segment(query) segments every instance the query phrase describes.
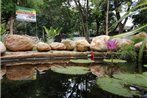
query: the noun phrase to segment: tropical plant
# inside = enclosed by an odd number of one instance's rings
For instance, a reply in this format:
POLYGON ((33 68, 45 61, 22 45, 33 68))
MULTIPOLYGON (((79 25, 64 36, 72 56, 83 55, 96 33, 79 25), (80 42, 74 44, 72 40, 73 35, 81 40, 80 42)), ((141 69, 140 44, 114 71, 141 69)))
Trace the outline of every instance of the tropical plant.
POLYGON ((147 88, 147 83, 146 72, 142 74, 119 74, 113 75, 113 78, 106 77, 98 78, 97 80, 97 84, 99 87, 105 91, 109 92, 113 94, 125 97, 127 97, 140 96, 141 98, 142 92, 143 90, 144 92, 147 88))
POLYGON ((137 10, 142 11, 147 9, 146 4, 147 6, 147 1, 143 1, 145 2, 140 3, 137 5, 133 7, 129 10, 117 21, 108 29, 110 30, 114 30, 111 28, 116 28, 119 23, 126 18, 136 13, 136 11, 139 11, 137 10))
POLYGON ((75 60, 70 60, 70 62, 77 63, 93 63, 95 61, 88 59, 77 59, 75 60))
POLYGON ((108 40, 106 45, 107 45, 108 52, 109 50, 111 54, 110 53, 111 57, 111 62, 113 66, 113 62, 114 56, 112 52, 116 50, 118 46, 118 42, 115 40, 112 39, 108 40))
POLYGON ((144 67, 147 67, 147 64, 145 64, 144 67))
POLYGON ((146 27, 147 27, 147 24, 146 24, 142 26, 128 32, 126 32, 122 34, 118 34, 111 37, 112 38, 123 38, 131 36, 137 33, 139 33, 137 32, 141 30, 146 27))
POLYGON ((142 66, 143 68, 142 64, 142 60, 145 46, 146 46, 147 41, 147 37, 146 37, 143 42, 139 50, 138 59, 138 70, 141 74, 142 72, 142 66))
POLYGON ((118 50, 119 58, 121 58, 127 60, 129 59, 129 61, 136 61, 137 54, 135 50, 134 44, 129 44, 131 45, 125 45, 123 46, 118 50), (126 59, 126 58, 127 58, 128 59, 126 59))
POLYGON ((52 69, 51 70, 54 72, 60 73, 61 74, 74 75, 82 75, 86 74, 90 72, 90 69, 87 67, 73 66, 65 66, 67 67, 59 66, 54 66, 50 68, 52 69))
POLYGON ((54 29, 53 27, 49 27, 51 28, 49 29, 44 26, 43 27, 44 29, 47 34, 48 39, 54 39, 55 37, 55 36, 59 35, 61 30, 63 29, 61 28, 56 28, 54 29))
POLYGON ((0 27, 0 35, 4 34, 6 31, 6 23, 2 23, 0 27))

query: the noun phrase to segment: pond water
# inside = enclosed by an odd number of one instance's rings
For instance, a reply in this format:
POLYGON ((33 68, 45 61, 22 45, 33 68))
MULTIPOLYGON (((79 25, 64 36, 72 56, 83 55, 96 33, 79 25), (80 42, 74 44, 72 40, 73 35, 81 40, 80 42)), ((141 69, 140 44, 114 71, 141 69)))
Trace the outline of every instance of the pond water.
MULTIPOLYGON (((12 80, 8 80, 8 79, 4 77, 1 81, 1 97, 4 98, 125 98, 123 97, 122 97, 108 93, 99 89, 97 85, 96 84, 96 76, 90 73, 89 73, 85 75, 78 75, 74 76, 56 73, 52 71, 50 69, 46 71, 44 72, 46 73, 39 74, 39 72, 37 72, 37 79, 35 80, 18 80, 16 81, 12 80)), ((135 65, 133 64, 122 65, 120 64, 122 67, 126 66, 124 67, 128 66, 128 69, 132 70, 135 65)))

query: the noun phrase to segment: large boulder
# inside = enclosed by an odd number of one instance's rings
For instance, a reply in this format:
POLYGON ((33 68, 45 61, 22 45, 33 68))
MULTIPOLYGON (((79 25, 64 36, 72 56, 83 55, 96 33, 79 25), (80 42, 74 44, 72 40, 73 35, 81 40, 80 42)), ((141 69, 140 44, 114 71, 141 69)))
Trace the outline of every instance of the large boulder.
POLYGON ((36 49, 41 52, 46 51, 52 50, 51 49, 51 48, 49 44, 42 42, 40 42, 36 44, 36 49))
POLYGON ((147 33, 143 32, 141 32, 133 36, 135 38, 143 38, 147 37, 147 33))
POLYGON ((6 48, 4 44, 0 41, 0 53, 4 53, 6 50, 6 48))
POLYGON ((75 46, 77 51, 78 51, 82 52, 87 51, 90 46, 90 45, 86 39, 80 39, 76 41, 76 46, 75 46))
POLYGON ((56 50, 65 50, 66 48, 66 46, 62 43, 57 42, 53 42, 50 44, 51 48, 51 49, 56 50))
POLYGON ((33 45, 33 40, 29 37, 22 35, 8 35, 5 39, 5 45, 8 50, 15 51, 28 51, 33 49, 34 43, 33 45))
MULTIPOLYGON (((135 44, 135 48, 139 49, 141 46, 143 42, 140 42, 135 44)), ((147 49, 147 44, 146 42, 145 48, 147 49)))
POLYGON ((144 38, 146 38, 147 37, 147 33, 143 32, 141 32, 137 34, 132 36, 131 39, 133 41, 136 43, 138 43, 144 40, 144 38))
POLYGON ((73 50, 75 47, 75 42, 69 39, 64 39, 60 42, 63 43, 65 45, 67 50, 73 50))
POLYGON ((108 49, 107 48, 106 44, 107 42, 110 38, 110 37, 106 35, 102 35, 100 36, 94 37, 91 42, 90 47, 92 50, 100 51, 104 51, 108 49))
POLYGON ((117 41, 118 48, 120 48, 124 46, 127 46, 133 44, 133 43, 130 39, 126 39, 116 38, 117 39, 113 39, 117 41))

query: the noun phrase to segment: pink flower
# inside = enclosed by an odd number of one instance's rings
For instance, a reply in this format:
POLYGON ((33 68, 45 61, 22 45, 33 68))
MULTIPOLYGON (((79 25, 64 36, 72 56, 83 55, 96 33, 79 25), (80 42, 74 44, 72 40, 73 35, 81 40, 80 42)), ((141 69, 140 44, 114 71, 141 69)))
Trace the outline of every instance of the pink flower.
POLYGON ((107 49, 112 50, 118 49, 117 48, 118 45, 116 44, 118 44, 116 40, 108 40, 107 45, 107 49))

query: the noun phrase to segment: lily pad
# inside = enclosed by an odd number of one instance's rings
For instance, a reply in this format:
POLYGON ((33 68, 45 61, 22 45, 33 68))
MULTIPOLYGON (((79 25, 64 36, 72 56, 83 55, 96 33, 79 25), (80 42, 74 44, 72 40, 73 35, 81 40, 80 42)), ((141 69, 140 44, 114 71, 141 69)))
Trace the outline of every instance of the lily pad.
POLYGON ((147 88, 147 76, 140 74, 117 74, 112 76, 115 76, 113 77, 119 79, 125 82, 125 84, 130 85, 134 85, 138 86, 145 87, 147 88))
POLYGON ((78 59, 74 60, 70 60, 70 62, 77 63, 88 63, 86 64, 90 63, 93 63, 95 61, 88 59, 78 59))
POLYGON ((147 72, 143 72, 143 75, 147 77, 147 72))
POLYGON ((101 78, 97 79, 97 85, 102 89, 105 91, 109 92, 110 93, 125 97, 132 97, 134 95, 140 95, 138 91, 132 91, 128 89, 128 88, 124 86, 124 83, 120 80, 112 78, 106 77, 101 78))
POLYGON ((67 67, 57 66, 58 67, 54 66, 50 68, 52 69, 51 70, 54 72, 60 73, 61 74, 74 75, 83 75, 89 73, 90 71, 88 70, 91 70, 87 67, 73 66, 65 66, 67 67))
MULTIPOLYGON (((114 59, 113 58, 113 63, 126 63, 128 61, 124 60, 118 59, 114 59)), ((106 62, 111 63, 112 61, 111 59, 105 59, 102 61, 106 62)))
POLYGON ((144 67, 147 67, 147 64, 145 64, 144 67))

